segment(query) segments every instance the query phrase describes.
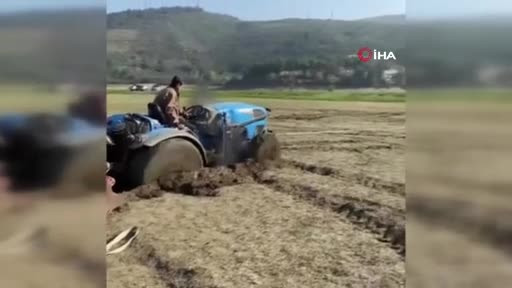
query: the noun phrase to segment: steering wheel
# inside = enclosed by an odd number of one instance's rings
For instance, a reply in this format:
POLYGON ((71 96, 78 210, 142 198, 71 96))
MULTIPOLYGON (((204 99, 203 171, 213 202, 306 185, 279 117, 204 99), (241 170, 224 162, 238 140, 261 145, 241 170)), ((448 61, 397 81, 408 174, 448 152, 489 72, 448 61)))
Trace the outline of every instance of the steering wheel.
POLYGON ((195 105, 188 107, 185 111, 187 116, 187 120, 194 121, 208 121, 210 118, 211 114, 209 110, 200 105, 195 105))

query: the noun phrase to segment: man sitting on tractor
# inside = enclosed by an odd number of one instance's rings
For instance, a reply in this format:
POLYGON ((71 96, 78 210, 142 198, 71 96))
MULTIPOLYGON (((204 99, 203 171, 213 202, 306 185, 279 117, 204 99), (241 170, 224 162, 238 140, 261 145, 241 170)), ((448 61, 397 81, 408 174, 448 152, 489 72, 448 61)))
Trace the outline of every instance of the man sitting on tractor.
POLYGON ((180 121, 181 108, 179 103, 180 97, 180 89, 183 84, 181 80, 178 76, 174 76, 171 81, 167 88, 163 89, 157 93, 153 103, 160 107, 161 111, 164 112, 167 117, 168 122, 170 122, 166 124, 178 127, 180 129, 184 128, 183 124, 180 121))

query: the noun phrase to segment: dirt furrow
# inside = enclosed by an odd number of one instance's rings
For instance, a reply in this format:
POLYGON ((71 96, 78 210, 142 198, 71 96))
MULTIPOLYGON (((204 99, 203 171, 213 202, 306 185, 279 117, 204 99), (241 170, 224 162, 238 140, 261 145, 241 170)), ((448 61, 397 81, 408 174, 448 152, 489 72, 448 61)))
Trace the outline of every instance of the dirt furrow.
POLYGON ((340 115, 340 111, 333 110, 335 111, 323 111, 316 113, 299 113, 285 114, 277 115, 270 118, 273 120, 317 120, 321 119, 340 115))
POLYGON ((320 146, 321 145, 340 144, 344 144, 357 143, 361 142, 362 139, 357 139, 352 138, 348 139, 337 139, 333 140, 323 139, 301 140, 291 141, 288 138, 286 142, 281 143, 281 146, 292 145, 316 145, 320 146))
POLYGON ((283 160, 283 164, 288 166, 319 175, 325 176, 329 176, 346 181, 353 181, 360 185, 373 189, 378 190, 385 191, 392 194, 397 194, 403 196, 405 195, 405 184, 403 183, 393 182, 384 180, 374 177, 359 173, 350 175, 346 175, 341 173, 334 168, 310 164, 305 163, 293 160, 283 160))
POLYGON ((170 259, 161 251, 159 251, 145 239, 139 239, 133 243, 133 245, 130 249, 133 253, 134 259, 136 262, 149 268, 157 275, 167 288, 180 288, 184 287, 191 288, 216 288, 217 286, 205 283, 208 279, 203 279, 204 275, 196 270, 174 262, 170 259))
POLYGON ((374 137, 379 139, 386 138, 393 138, 402 140, 406 138, 406 136, 398 133, 389 133, 370 130, 366 130, 356 131, 344 129, 340 130, 323 130, 303 131, 297 132, 296 126, 287 127, 281 124, 279 126, 282 128, 290 128, 293 130, 284 131, 279 133, 279 135, 286 136, 296 136, 319 135, 330 135, 328 134, 336 135, 353 136, 374 137))
MULTIPOLYGON (((311 111, 312 113, 297 112, 289 113, 282 113, 287 109, 280 109, 280 110, 282 114, 277 115, 271 118, 273 119, 284 120, 301 120, 306 119, 310 120, 315 120, 327 117, 337 116, 346 117, 352 117, 357 119, 364 118, 374 118, 390 120, 394 120, 398 117, 405 117, 405 112, 376 112, 366 111, 346 110, 342 111, 338 110, 329 110, 331 109, 311 111)), ((404 121, 405 119, 398 118, 397 120, 401 120, 404 121)))
POLYGON ((343 216, 353 224, 377 236, 378 240, 385 242, 402 256, 405 256, 405 219, 403 211, 399 211, 375 202, 357 199, 353 197, 328 197, 324 195, 316 188, 306 185, 296 183, 279 178, 274 174, 266 173, 256 165, 244 166, 238 165, 233 168, 236 175, 240 173, 246 175, 248 170, 254 180, 258 183, 269 187, 276 191, 288 194, 323 208, 328 208, 337 213, 343 216))
POLYGON ((282 150, 286 150, 295 151, 299 150, 301 151, 305 150, 324 151, 345 151, 359 153, 363 153, 368 150, 390 150, 394 149, 394 145, 389 144, 369 145, 358 147, 350 147, 335 145, 324 145, 312 144, 308 145, 286 144, 282 144, 281 147, 282 150))
POLYGON ((258 179, 258 181, 268 186, 277 191, 293 195, 316 205, 329 208, 335 212, 343 215, 353 224, 378 236, 378 240, 387 243, 401 255, 405 256, 405 221, 398 214, 387 207, 373 205, 365 201, 361 201, 353 198, 343 197, 336 199, 330 199, 321 195, 319 191, 311 186, 289 183, 282 181, 271 181, 258 179))

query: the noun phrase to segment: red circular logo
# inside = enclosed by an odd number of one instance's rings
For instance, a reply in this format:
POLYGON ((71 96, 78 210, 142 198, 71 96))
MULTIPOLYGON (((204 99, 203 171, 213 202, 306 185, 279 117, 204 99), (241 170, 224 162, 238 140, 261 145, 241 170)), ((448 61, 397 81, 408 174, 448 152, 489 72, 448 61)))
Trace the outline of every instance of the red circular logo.
POLYGON ((358 58, 363 62, 367 62, 371 60, 373 56, 373 52, 370 48, 366 47, 362 47, 364 48, 359 49, 358 54, 358 58), (365 53, 367 53, 366 57, 365 54, 365 53))

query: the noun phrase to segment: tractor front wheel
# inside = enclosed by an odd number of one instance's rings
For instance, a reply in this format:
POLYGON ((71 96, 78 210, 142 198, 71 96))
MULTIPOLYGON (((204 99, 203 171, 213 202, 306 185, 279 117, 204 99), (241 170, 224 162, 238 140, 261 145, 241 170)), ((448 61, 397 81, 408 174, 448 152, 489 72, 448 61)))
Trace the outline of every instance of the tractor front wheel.
POLYGON ((269 161, 276 161, 280 159, 280 145, 278 140, 275 134, 271 132, 267 132, 257 137, 255 153, 254 157, 257 162, 263 163, 269 161))

